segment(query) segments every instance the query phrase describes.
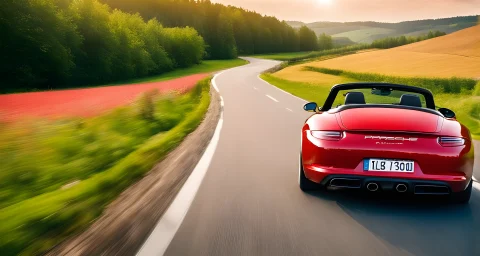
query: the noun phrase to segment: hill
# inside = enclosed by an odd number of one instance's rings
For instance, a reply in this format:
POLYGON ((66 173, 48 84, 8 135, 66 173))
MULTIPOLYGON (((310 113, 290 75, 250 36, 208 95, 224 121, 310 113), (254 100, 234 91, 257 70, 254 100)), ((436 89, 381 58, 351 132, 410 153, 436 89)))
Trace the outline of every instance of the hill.
POLYGON ((311 66, 352 71, 357 72, 378 73, 391 75, 404 76, 450 77, 455 76, 469 78, 480 79, 480 24, 448 35, 416 43, 386 50, 382 50, 360 53, 328 60, 309 63, 307 64, 311 66))
MULTIPOLYGON (((463 17, 457 17, 436 19, 432 19, 412 21, 407 21, 395 23, 388 23, 368 21, 364 22, 316 22, 305 24, 310 28, 318 34, 325 33, 334 37, 346 37, 356 43, 370 43, 377 39, 402 35, 415 36, 426 34, 432 30, 438 30, 447 34, 473 26, 477 24, 477 16, 465 16, 463 17)), ((296 21, 288 21, 287 23, 294 27, 298 27, 304 24, 304 23, 296 21)))

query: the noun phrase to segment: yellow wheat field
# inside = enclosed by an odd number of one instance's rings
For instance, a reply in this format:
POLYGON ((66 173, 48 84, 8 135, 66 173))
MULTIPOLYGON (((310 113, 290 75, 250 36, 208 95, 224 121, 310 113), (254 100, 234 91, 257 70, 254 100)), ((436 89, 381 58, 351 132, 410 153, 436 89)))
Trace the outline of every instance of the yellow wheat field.
POLYGON ((286 68, 274 73, 274 76, 280 78, 291 81, 298 82, 309 83, 317 85, 324 85, 329 87, 335 84, 350 82, 355 81, 344 77, 325 74, 317 72, 309 71, 302 71, 303 67, 307 65, 307 66, 312 63, 307 63, 305 64, 297 65, 286 68))
MULTIPOLYGON (((480 25, 469 28, 441 37, 428 40, 413 44, 391 49, 360 53, 322 61, 318 61, 305 64, 311 66, 345 70, 357 72, 377 73, 389 75, 403 76, 440 77, 445 78, 454 76, 469 78, 480 79, 480 25)), ((306 72, 298 73, 301 68, 297 66, 293 66, 281 71, 277 76, 291 80, 313 80, 320 79, 320 77, 296 78, 298 76, 315 76, 306 74, 311 72, 306 72)))

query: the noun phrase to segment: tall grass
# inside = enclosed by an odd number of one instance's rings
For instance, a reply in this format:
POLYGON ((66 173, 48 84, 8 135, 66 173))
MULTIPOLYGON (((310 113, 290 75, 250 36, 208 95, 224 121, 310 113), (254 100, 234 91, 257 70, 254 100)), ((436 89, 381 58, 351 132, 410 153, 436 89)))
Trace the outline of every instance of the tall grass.
POLYGON ((475 87, 473 94, 475 96, 480 96, 480 81, 478 81, 475 87))
POLYGON ((209 92, 209 78, 200 82, 192 91, 185 95, 173 95, 162 97, 152 93, 145 95, 132 106, 118 109, 107 115, 89 119, 67 120, 48 124, 36 123, 19 130, 15 127, 3 127, 0 131, 2 159, 0 175, 2 202, 0 214, 0 250, 2 255, 33 254, 40 254, 72 234, 83 229, 99 216, 107 204, 154 166, 153 165, 179 144, 187 134, 194 130, 201 121, 208 108, 210 99, 209 92), (68 188, 61 187, 72 181, 79 181, 75 186, 68 188))
POLYGON ((402 84, 426 88, 434 92, 440 93, 465 94, 471 94, 477 83, 475 80, 467 78, 460 78, 456 77, 448 78, 438 78, 416 77, 403 77, 386 75, 380 74, 355 72, 333 69, 305 66, 303 70, 318 72, 320 73, 338 76, 342 76, 361 81, 374 82, 384 82, 402 84))

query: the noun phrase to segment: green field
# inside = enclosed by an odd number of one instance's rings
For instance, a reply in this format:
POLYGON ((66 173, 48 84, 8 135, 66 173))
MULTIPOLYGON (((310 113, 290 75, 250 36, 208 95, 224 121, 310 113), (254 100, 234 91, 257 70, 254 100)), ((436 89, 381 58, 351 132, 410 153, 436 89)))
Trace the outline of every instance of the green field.
POLYGON ((266 54, 256 55, 249 56, 252 57, 264 59, 276 60, 285 61, 289 60, 293 58, 299 58, 307 56, 313 53, 317 53, 314 51, 310 52, 296 52, 276 53, 266 54))
MULTIPOLYGON (((456 113, 459 120, 468 127, 476 139, 480 139, 480 93, 480 82, 478 82, 475 89, 463 90, 457 93, 436 93, 435 96, 436 105, 439 107, 444 107, 452 109, 456 113)), ((296 96, 304 99, 308 101, 317 102, 320 106, 324 102, 333 84, 329 84, 320 82, 296 82, 276 77, 275 74, 263 74, 261 77, 266 81, 296 96)), ((375 80, 375 76, 371 75, 368 80, 353 80, 356 81, 384 82, 399 82, 396 79, 388 80, 389 77, 378 75, 379 80, 375 80)), ((352 77, 340 76, 340 83, 347 82, 352 82, 352 77)), ((328 75, 334 75, 332 71, 328 75)), ((305 70, 302 72, 313 72, 305 70)), ((396 78, 399 79, 406 79, 404 78, 396 78)))
POLYGON ((195 65, 187 68, 179 69, 169 72, 160 75, 137 79, 130 80, 121 82, 121 84, 131 83, 152 82, 164 81, 166 80, 173 79, 189 75, 203 73, 209 73, 238 66, 244 65, 248 63, 248 61, 242 59, 236 58, 238 59, 224 60, 205 60, 200 64, 195 65))
POLYGON ((369 27, 371 28, 367 28, 350 31, 336 34, 332 35, 334 37, 346 37, 356 43, 371 43, 375 40, 383 37, 387 37, 392 35, 395 31, 392 29, 373 27, 369 27))
POLYGON ((146 93, 129 106, 122 107, 100 116, 89 118, 78 118, 53 121, 34 121, 34 123, 12 123, 0 127, 0 157, 2 161, 0 168, 0 236, 0 250, 2 255, 40 255, 72 234, 82 230, 101 214, 104 208, 125 189, 139 179, 181 142, 184 138, 200 124, 208 108, 210 100, 209 89, 209 79, 205 79, 189 92, 182 95, 160 95, 154 91, 146 93))

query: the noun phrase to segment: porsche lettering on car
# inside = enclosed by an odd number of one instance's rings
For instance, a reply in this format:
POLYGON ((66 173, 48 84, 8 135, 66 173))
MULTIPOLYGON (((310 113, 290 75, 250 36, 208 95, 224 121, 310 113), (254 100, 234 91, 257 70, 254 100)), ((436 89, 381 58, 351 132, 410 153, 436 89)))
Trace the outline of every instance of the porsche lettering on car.
POLYGON ((474 152, 471 135, 467 128, 456 120, 455 113, 447 108, 436 108, 433 95, 429 90, 412 86, 382 83, 351 83, 334 85, 322 107, 313 102, 307 103, 303 109, 315 113, 303 124, 299 171, 299 182, 301 190, 334 189, 360 189, 374 193, 386 192, 421 195, 443 195, 458 203, 465 203, 469 201, 472 189, 473 158, 474 152))

